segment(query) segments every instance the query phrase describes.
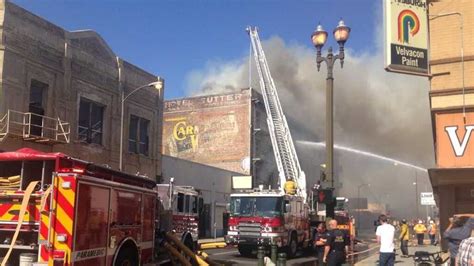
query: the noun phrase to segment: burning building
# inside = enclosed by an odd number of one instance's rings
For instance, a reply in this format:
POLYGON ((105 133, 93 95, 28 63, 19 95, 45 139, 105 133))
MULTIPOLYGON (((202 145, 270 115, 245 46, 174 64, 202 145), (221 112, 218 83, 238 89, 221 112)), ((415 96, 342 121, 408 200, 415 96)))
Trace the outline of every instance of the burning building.
POLYGON ((276 185, 277 178, 271 178, 278 175, 268 130, 264 105, 260 94, 253 89, 242 89, 231 93, 184 98, 165 101, 164 105, 163 154, 203 164, 254 177, 254 185, 263 184, 276 185))

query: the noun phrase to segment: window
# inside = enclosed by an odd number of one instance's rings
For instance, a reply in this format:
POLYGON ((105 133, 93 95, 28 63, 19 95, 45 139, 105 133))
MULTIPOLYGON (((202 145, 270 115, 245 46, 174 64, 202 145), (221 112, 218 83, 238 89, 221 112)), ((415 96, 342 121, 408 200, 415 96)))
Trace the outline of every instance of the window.
POLYGON ((185 195, 182 193, 178 193, 178 201, 177 206, 178 204, 177 208, 178 212, 182 213, 183 212, 184 212, 185 195))
POLYGON ((149 120, 142 118, 137 116, 131 115, 130 119, 129 130, 129 152, 146 155, 148 155, 149 151, 149 134, 148 136, 149 120))
POLYGON ((30 88, 29 112, 32 113, 31 117, 30 135, 41 136, 43 135, 43 128, 42 124, 44 123, 42 116, 45 115, 44 104, 44 98, 46 91, 48 87, 48 84, 40 82, 36 80, 32 79, 31 81, 30 88))
POLYGON ((185 205, 186 209, 185 207, 185 212, 188 213, 190 212, 190 206, 191 208, 190 203, 191 205, 190 200, 191 195, 190 197, 190 195, 186 195, 185 198, 186 202, 185 205))
POLYGON ((79 140, 88 143, 102 144, 103 124, 103 118, 104 106, 89 100, 81 98, 80 103, 79 113, 78 130, 78 136, 79 140))

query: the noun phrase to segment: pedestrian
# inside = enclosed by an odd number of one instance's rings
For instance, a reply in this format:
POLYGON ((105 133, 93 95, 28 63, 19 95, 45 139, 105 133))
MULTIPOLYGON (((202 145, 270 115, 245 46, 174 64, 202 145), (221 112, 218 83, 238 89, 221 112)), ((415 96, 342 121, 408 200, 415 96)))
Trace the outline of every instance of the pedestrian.
POLYGON ((471 236, 471 232, 474 228, 474 214, 460 214, 450 218, 450 224, 446 230, 443 235, 448 242, 448 247, 450 254, 450 265, 456 265, 455 261, 461 241, 470 237, 471 236))
POLYGON ((374 229, 375 227, 374 231, 376 232, 378 226, 380 225, 380 221, 376 220, 372 223, 374 224, 374 229))
POLYGON ((436 235, 437 231, 437 227, 436 223, 432 220, 430 220, 430 224, 428 228, 428 232, 430 240, 431 245, 437 246, 436 235))
POLYGON ((414 230, 417 238, 417 241, 418 245, 423 245, 424 237, 424 235, 427 230, 425 225, 424 225, 422 220, 419 220, 417 224, 414 226, 414 230))
POLYGON ((344 231, 337 229, 337 224, 338 224, 336 220, 330 220, 328 224, 329 226, 329 236, 326 244, 323 258, 323 262, 330 266, 339 266, 345 263, 350 243, 349 235, 344 231))
POLYGON ((456 257, 456 264, 454 265, 469 266, 474 266, 474 236, 471 237, 463 240, 460 244, 457 256, 456 257))
POLYGON ((409 231, 409 228, 405 219, 402 219, 401 223, 400 232, 400 238, 401 244, 400 248, 402 252, 402 257, 408 257, 409 253, 408 252, 409 231))
POLYGON ((395 228, 391 224, 387 223, 388 219, 386 215, 380 215, 379 220, 381 225, 377 227, 376 235, 377 241, 380 245, 379 266, 393 266, 395 261, 394 236, 395 232, 395 228))
POLYGON ((316 254, 318 259, 318 265, 327 265, 323 261, 325 247, 328 239, 329 238, 329 234, 326 228, 326 224, 324 223, 325 222, 318 224, 314 237, 314 245, 316 250, 316 254))

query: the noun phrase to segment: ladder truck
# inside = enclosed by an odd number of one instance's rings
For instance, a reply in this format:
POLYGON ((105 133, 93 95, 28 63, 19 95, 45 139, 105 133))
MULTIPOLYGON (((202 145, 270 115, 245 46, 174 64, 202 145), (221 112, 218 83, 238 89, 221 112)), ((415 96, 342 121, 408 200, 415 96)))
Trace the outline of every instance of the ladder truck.
POLYGON ((231 200, 229 208, 230 214, 228 223, 229 229, 225 239, 227 243, 237 245, 241 255, 250 255, 259 245, 268 246, 274 244, 280 248, 285 249, 289 257, 294 257, 299 247, 307 247, 310 243, 311 238, 310 234, 309 209, 307 202, 306 181, 305 173, 302 171, 286 119, 279 99, 277 90, 268 65, 256 27, 248 27, 247 31, 250 37, 254 58, 259 76, 259 83, 264 101, 267 117, 267 122, 279 175, 279 189, 264 189, 262 184, 257 188, 246 190, 237 191, 230 196, 231 200))

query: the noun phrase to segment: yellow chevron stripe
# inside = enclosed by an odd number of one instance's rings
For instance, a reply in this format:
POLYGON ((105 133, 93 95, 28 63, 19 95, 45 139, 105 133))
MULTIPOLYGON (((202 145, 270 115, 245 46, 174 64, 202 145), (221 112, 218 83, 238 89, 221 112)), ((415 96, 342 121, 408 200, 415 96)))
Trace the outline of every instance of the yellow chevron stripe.
POLYGON ((72 235, 72 229, 73 223, 72 218, 68 216, 68 215, 58 203, 57 208, 56 216, 59 223, 60 222, 64 227, 67 231, 68 233, 72 235))
POLYGON ((59 186, 59 191, 66 199, 71 205, 72 206, 74 206, 75 194, 71 189, 65 189, 61 187, 63 186, 59 186))

